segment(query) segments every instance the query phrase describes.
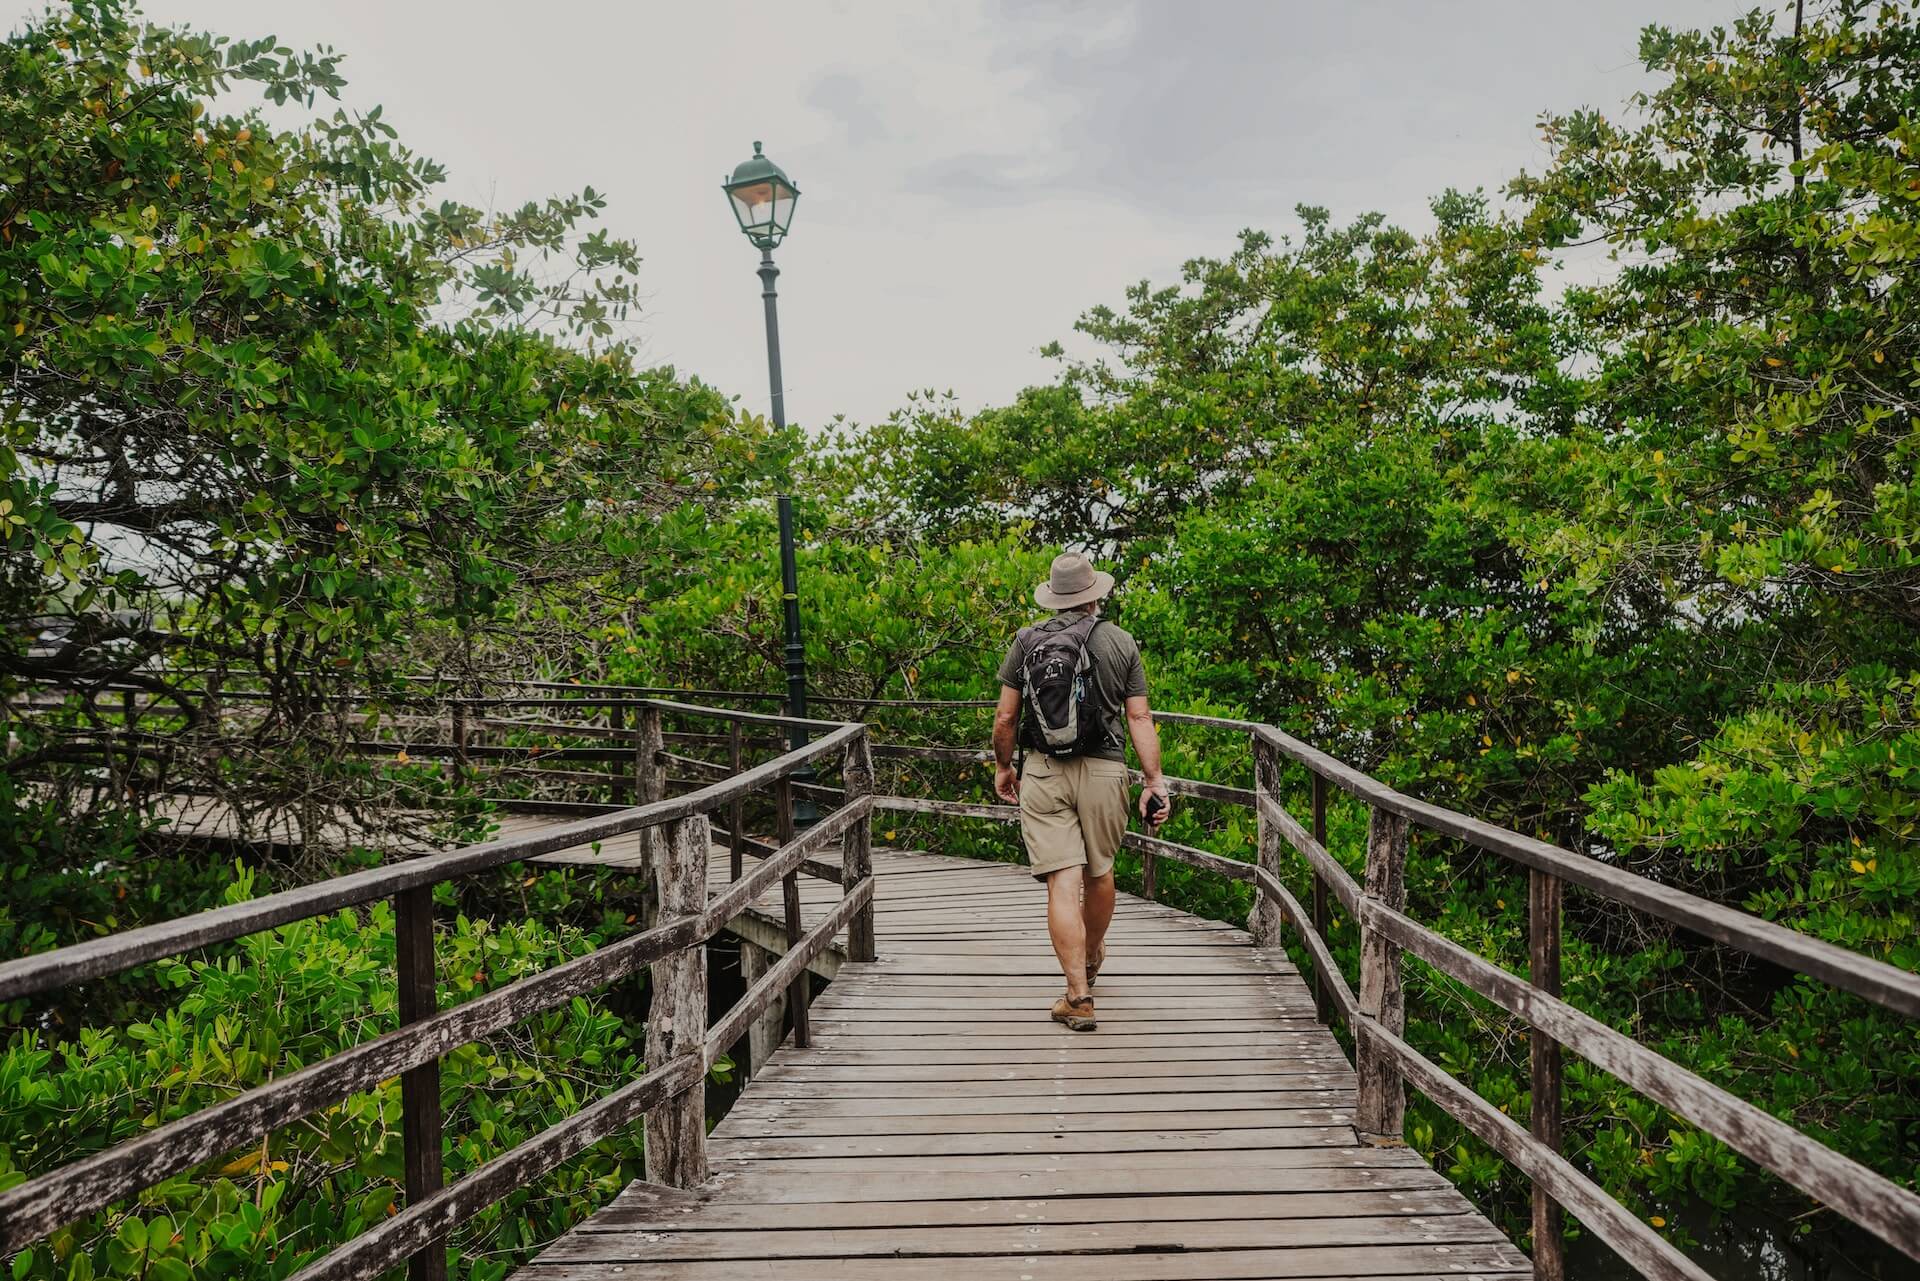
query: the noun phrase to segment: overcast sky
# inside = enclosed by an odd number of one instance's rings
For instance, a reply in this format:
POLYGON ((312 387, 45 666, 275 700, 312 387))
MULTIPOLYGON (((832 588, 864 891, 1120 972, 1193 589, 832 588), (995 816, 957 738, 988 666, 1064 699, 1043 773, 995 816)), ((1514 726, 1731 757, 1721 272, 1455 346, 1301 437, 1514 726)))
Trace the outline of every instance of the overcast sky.
MULTIPOLYGON (((793 234, 778 254, 789 419, 881 418, 916 388, 952 389, 969 408, 997 402, 1050 375, 1038 349, 1070 334, 1077 315, 1143 277, 1167 282, 1187 257, 1228 253, 1240 227, 1289 231, 1295 204, 1327 205, 1340 219, 1371 209, 1425 227, 1427 199, 1448 185, 1495 190, 1518 169, 1542 166, 1538 114, 1589 105, 1615 111, 1644 82, 1634 54, 1642 24, 1713 25, 1749 7, 1734 0, 1154 0, 1075 3, 956 0, 916 3, 588 3, 583 0, 147 0, 152 17, 344 52, 350 104, 381 105, 410 146, 447 164, 453 198, 498 208, 589 184, 609 194, 608 225, 641 245, 649 306, 635 333, 650 361, 696 374, 764 413, 767 383, 755 253, 736 229, 717 184, 758 138, 802 189, 793 234)), ((13 17, 43 6, 0 0, 13 17)))

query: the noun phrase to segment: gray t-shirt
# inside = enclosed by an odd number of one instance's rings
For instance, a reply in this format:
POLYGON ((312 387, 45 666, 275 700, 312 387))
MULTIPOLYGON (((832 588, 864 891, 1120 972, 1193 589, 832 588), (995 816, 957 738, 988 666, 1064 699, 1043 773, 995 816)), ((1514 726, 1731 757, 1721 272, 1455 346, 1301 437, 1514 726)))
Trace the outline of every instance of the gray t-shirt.
MULTIPOLYGON (((1088 754, 1097 758, 1124 761, 1126 757, 1125 698, 1147 696, 1148 690, 1140 648, 1128 632, 1102 619, 1089 635, 1088 647, 1096 680, 1096 695, 1110 745, 1088 754)), ((1023 686, 1023 665, 1031 628, 1022 628, 998 670, 998 679, 1005 686, 1020 690, 1023 686)))

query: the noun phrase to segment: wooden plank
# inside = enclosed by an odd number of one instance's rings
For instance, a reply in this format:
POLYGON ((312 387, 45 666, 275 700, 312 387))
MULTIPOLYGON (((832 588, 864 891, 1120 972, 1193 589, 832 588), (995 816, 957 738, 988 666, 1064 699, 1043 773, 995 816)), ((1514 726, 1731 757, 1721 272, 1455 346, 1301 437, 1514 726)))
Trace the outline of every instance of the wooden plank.
MULTIPOLYGON (((1221 975, 1171 975, 1148 972, 1129 976, 1124 991, 1141 994, 1176 992, 1215 993, 1258 990, 1299 990, 1300 978, 1290 969, 1272 973, 1264 966, 1259 974, 1236 973, 1221 975)), ((888 974, 879 977, 852 972, 837 982, 847 984, 841 991, 912 991, 951 985, 971 978, 966 974, 934 972, 909 973, 898 970, 890 964, 888 974)), ((1025 980, 1013 975, 1008 981, 994 983, 993 990, 1023 991, 1051 986, 1040 977, 1025 980)))
MULTIPOLYGON (((949 1114, 912 1113, 868 1116, 812 1115, 805 1101, 794 1101, 784 1106, 773 1102, 763 1111, 728 1117, 723 1130, 728 1139, 777 1138, 964 1135, 985 1139, 992 1136, 1062 1136, 1066 1133, 1085 1133, 1092 1123, 1087 1110, 1032 1113, 993 1112, 949 1114)), ((1351 1112, 1337 1108, 1262 1108, 1250 1110, 1207 1110, 1201 1107, 1163 1106, 1159 1110, 1097 1112, 1099 1129, 1106 1134, 1162 1130, 1177 1127, 1217 1130, 1310 1128, 1319 1131, 1351 1123, 1351 1112)))
MULTIPOLYGON (((1038 1026, 1033 1034, 999 1034, 949 1037, 925 1036, 858 1035, 837 1029, 817 1037, 823 1046, 841 1050, 908 1050, 939 1051, 951 1048, 974 1048, 993 1051, 1028 1049, 1049 1049, 1062 1044, 1061 1038, 1072 1034, 1049 1023, 1038 1026)), ((1222 1039, 1215 1033, 1189 1034, 1108 1030, 1101 1033, 1102 1040, 1113 1049, 1124 1053, 1146 1049, 1211 1049, 1217 1061, 1222 1039)), ((1287 1040, 1279 1033, 1261 1033, 1248 1037, 1240 1047, 1243 1052, 1285 1050, 1304 1044, 1287 1040)), ((1073 1051, 1057 1051, 1061 1056, 1073 1051)))
POLYGON ((934 1135, 920 1136, 721 1139, 716 1133, 710 1144, 709 1155, 714 1162, 742 1160, 754 1161, 835 1156, 954 1156, 1031 1153, 1066 1154, 1072 1153, 1201 1152, 1223 1149, 1261 1149, 1332 1146, 1354 1142, 1351 1127, 1339 1127, 1229 1128, 1225 1129, 1170 1127, 1162 1130, 1072 1133, 1060 1137, 1029 1135, 934 1135))
POLYGON ((1124 1163, 1116 1163, 1110 1152, 928 1153, 837 1153, 801 1154, 757 1165, 748 1160, 728 1164, 716 1177, 729 1187, 734 1177, 770 1175, 805 1178, 817 1173, 861 1173, 870 1178, 878 1171, 888 1178, 895 1172, 988 1172, 1002 1174, 1020 1186, 1043 1189, 1053 1185, 1063 1194, 1070 1192, 1080 1176, 1097 1170, 1174 1171, 1196 1168, 1247 1170, 1419 1170, 1438 1178, 1418 1154, 1409 1149, 1347 1144, 1281 1148, 1212 1148, 1197 1155, 1177 1148, 1127 1153, 1124 1163), (1065 1181, 1051 1176, 1070 1175, 1065 1181))
POLYGON ((946 1281, 965 1276, 1043 1277, 1047 1281, 1351 1281, 1356 1278, 1391 1277, 1401 1281, 1455 1281, 1478 1276, 1484 1281, 1526 1281, 1530 1276, 1524 1256, 1505 1245, 1419 1246, 1368 1248, 1341 1247, 1180 1252, 1144 1251, 1046 1257, 1044 1274, 1020 1269, 1026 1254, 984 1260, 977 1256, 932 1256, 895 1259, 816 1259, 728 1260, 715 1262, 547 1263, 537 1261, 524 1275, 531 1281, 946 1281))
MULTIPOLYGON (((1256 1018, 1279 1018, 1290 1024, 1307 1023, 1315 1026, 1311 1000, 1252 993, 1235 1000, 1197 1001, 1189 1005, 1145 1003, 1103 993, 1097 1007, 1102 1023, 1147 1021, 1176 1024, 1187 1021, 1256 1018)), ((858 1003, 839 1001, 829 1006, 815 1005, 820 1018, 844 1022, 899 1023, 908 1022, 968 1022, 992 1013, 1005 1014, 1011 1002, 941 995, 930 997, 869 997, 858 1003)))
MULTIPOLYGON (((915 1169, 889 1168, 877 1179, 870 1168, 838 1172, 812 1169, 792 1174, 790 1165, 735 1170, 703 1195, 712 1199, 699 1218, 685 1219, 690 1228, 710 1223, 705 1211, 744 1205, 806 1205, 835 1203, 928 1202, 1059 1196, 1066 1199, 1130 1196, 1145 1189, 1161 1196, 1342 1193, 1407 1191, 1459 1195, 1442 1177, 1424 1167, 1269 1166, 1211 1161, 1152 1169, 1098 1167, 1076 1170, 1068 1180, 1038 1178, 1035 1171, 915 1169)), ((637 1185, 621 1195, 605 1213, 653 1204, 653 1194, 637 1185)))
MULTIPOLYGON (((981 1015, 957 1014, 949 1018, 924 1021, 891 1019, 875 1020, 823 1017, 813 1023, 817 1035, 851 1040, 864 1037, 945 1039, 1012 1038, 1031 1036, 1058 1043, 1063 1031, 1047 1017, 1047 1010, 1038 1007, 1031 1017, 1020 1019, 1003 1018, 991 1020, 981 1015)), ((1113 1038, 1163 1035, 1212 1036, 1217 1044, 1235 1045, 1231 1038, 1247 1035, 1319 1032, 1321 1026, 1310 1018, 1289 1020, 1277 1017, 1250 1016, 1177 1021, 1127 1020, 1102 1021, 1102 1030, 1113 1038)))
POLYGON ((969 1099, 1028 1098, 1034 1093, 1036 1082, 1095 1093, 1111 1088, 1135 1094, 1170 1093, 1286 1093, 1309 1092, 1353 1100, 1355 1083, 1350 1073, 1283 1072, 1278 1064, 1266 1074, 1246 1070, 1249 1065, 1236 1064, 1234 1074, 1141 1075, 1120 1070, 1095 1076, 1094 1065, 1074 1065, 1081 1070, 1071 1078, 992 1068, 956 1068, 949 1071, 989 1073, 975 1076, 937 1075, 939 1068, 887 1068, 877 1065, 835 1073, 830 1069, 785 1074, 763 1083, 756 1077, 756 1098, 800 1098, 845 1101, 858 1085, 857 1097, 879 1104, 894 1097, 926 1103, 929 1083, 937 1083, 944 1096, 969 1099))
MULTIPOLYGON (((1026 1042, 993 1045, 935 1044, 839 1046, 834 1050, 834 1060, 864 1066, 885 1063, 917 1065, 928 1064, 985 1064, 1002 1066, 1060 1065, 1165 1064, 1219 1063, 1220 1055, 1218 1038, 1209 1037, 1169 1044, 1142 1044, 1136 1040, 1123 1042, 1102 1037, 1101 1046, 1055 1048, 1062 1043, 1026 1042)), ((1348 1063, 1337 1042, 1330 1035, 1310 1045, 1270 1041, 1241 1048, 1251 1057, 1259 1057, 1251 1052, 1283 1051, 1290 1063, 1313 1061, 1344 1069, 1348 1063)))
POLYGON ((1052 1224, 1103 1224, 1138 1220, 1165 1223, 1226 1219, 1264 1220, 1285 1231, 1274 1221, 1312 1218, 1445 1216, 1473 1213, 1471 1205, 1452 1187, 1389 1191, 1361 1186, 1343 1191, 1314 1190, 1282 1195, 1223 1193, 1205 1197, 1164 1195, 1083 1196, 1023 1199, 948 1199, 913 1202, 891 1200, 785 1204, 746 1203, 732 1195, 689 1216, 670 1204, 640 1211, 613 1207, 595 1217, 582 1232, 690 1232, 794 1230, 904 1229, 1052 1224))
POLYGON ((1168 1091, 1138 1091, 1129 1080, 1121 1090, 1069 1091, 1043 1087, 1015 1095, 991 1096, 952 1092, 933 1098, 918 1096, 885 1098, 842 1088, 823 1096, 798 1096, 757 1088, 734 1105, 725 1120, 777 1120, 789 1117, 812 1119, 851 1117, 864 1118, 1043 1114, 1049 1116, 1134 1112, 1240 1111, 1270 1110, 1276 1112, 1308 1108, 1337 1111, 1343 1121, 1352 1109, 1328 1102, 1352 1091, 1307 1084, 1292 1090, 1194 1091, 1190 1082, 1184 1089, 1168 1091))
MULTIPOLYGON (((691 1232, 630 1232, 580 1233, 564 1238, 546 1251, 556 1262, 586 1258, 602 1262, 827 1257, 837 1259, 882 1256, 892 1259, 957 1254, 1009 1254, 1036 1255, 1183 1248, 1189 1250, 1249 1249, 1272 1245, 1275 1227, 1267 1222, 1226 1220, 1189 1223, 1134 1220, 1097 1225, 1051 1224, 1043 1231, 1021 1225, 916 1229, 912 1231, 853 1229, 818 1231, 802 1229, 774 1233, 745 1230, 715 1234, 691 1232)), ((1438 1215, 1414 1219, 1389 1216, 1287 1220, 1284 1231, 1292 1248, 1341 1245, 1375 1247, 1393 1244, 1499 1242, 1498 1233, 1479 1216, 1438 1215)))

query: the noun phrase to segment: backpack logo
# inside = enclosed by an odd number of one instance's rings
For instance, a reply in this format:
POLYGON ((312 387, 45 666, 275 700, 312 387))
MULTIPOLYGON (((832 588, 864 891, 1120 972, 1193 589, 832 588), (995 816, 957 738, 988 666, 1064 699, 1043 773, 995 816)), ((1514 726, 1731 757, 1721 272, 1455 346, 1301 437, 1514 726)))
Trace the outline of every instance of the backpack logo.
POLYGON ((1026 710, 1027 745, 1055 759, 1072 758, 1101 747, 1105 741, 1105 730, 1096 697, 1097 679, 1088 642, 1100 620, 1095 615, 1082 615, 1065 624, 1046 623, 1030 628, 1023 663, 1023 703, 1026 710))

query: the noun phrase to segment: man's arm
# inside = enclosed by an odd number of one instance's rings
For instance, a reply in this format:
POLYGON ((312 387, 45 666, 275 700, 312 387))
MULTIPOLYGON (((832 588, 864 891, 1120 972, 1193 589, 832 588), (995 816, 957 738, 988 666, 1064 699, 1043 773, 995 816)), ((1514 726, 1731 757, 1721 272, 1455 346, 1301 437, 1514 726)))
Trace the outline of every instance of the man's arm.
POLYGON ((1140 762, 1143 784, 1139 805, 1141 816, 1157 829, 1171 813, 1171 802, 1162 771, 1160 743, 1147 697, 1142 694, 1126 697, 1124 706, 1129 734, 1140 762), (1148 799, 1149 795, 1158 795, 1163 805, 1155 818, 1148 819, 1148 799))
POLYGON ((992 743, 996 761, 995 791, 1008 804, 1017 804, 1019 799, 1019 780, 1012 763, 1016 742, 1017 728, 1021 704, 1021 690, 1003 684, 993 723, 992 743))

